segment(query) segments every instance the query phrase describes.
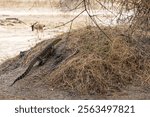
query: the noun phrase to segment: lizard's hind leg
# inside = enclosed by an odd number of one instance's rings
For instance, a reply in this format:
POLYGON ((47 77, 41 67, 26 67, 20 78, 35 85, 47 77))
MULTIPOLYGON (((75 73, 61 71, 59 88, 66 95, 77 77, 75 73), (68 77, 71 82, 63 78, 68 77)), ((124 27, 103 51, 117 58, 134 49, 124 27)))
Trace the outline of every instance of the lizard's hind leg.
POLYGON ((40 57, 38 57, 38 63, 39 61, 38 66, 41 66, 45 64, 45 61, 40 57))

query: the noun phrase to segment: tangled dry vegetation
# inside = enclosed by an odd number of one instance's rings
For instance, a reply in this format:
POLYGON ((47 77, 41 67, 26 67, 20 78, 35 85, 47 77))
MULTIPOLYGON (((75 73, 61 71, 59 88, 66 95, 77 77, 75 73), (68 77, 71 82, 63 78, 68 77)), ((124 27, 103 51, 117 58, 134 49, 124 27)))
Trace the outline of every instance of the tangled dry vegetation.
MULTIPOLYGON (((120 18, 123 14, 123 12, 132 12, 133 14, 126 18, 127 22, 130 22, 131 26, 130 24, 131 29, 130 31, 132 32, 137 28, 141 29, 145 31, 146 31, 150 29, 150 1, 148 0, 102 0, 106 2, 111 2, 112 4, 112 5, 116 3, 117 3, 119 7, 118 6, 119 14, 120 18)), ((102 1, 100 0, 95 0, 98 1, 102 1)))
MULTIPOLYGON (((59 36, 56 38, 62 38, 63 40, 58 46, 61 54, 66 54, 67 52, 72 53, 76 49, 80 50, 77 54, 67 59, 62 59, 57 65, 56 63, 55 69, 51 69, 51 63, 55 58, 49 60, 49 62, 41 68, 35 67, 37 68, 32 70, 29 75, 27 75, 25 79, 18 82, 19 83, 23 82, 27 80, 31 83, 34 83, 33 79, 34 75, 35 75, 41 78, 37 81, 43 83, 42 85, 46 84, 46 85, 55 89, 59 89, 64 90, 76 92, 80 94, 106 94, 109 92, 118 92, 123 90, 130 85, 135 86, 146 88, 150 87, 150 42, 149 37, 144 38, 138 33, 134 35, 130 38, 122 34, 124 28, 118 27, 112 28, 114 27, 104 27, 102 28, 110 38, 109 40, 106 35, 97 29, 97 27, 89 27, 91 26, 85 28, 76 30, 70 32, 69 37, 66 42, 66 37, 68 37, 68 33, 59 36)), ((18 57, 18 56, 13 59, 7 61, 1 65, 0 73, 6 74, 10 72, 8 71, 14 70, 20 66, 28 65, 33 57, 37 54, 39 50, 47 45, 52 40, 48 40, 38 44, 33 48, 29 51, 27 53, 23 59, 18 57)))
MULTIPOLYGON (((64 46, 61 51, 65 53, 67 50, 71 50, 68 52, 73 52, 76 48, 80 52, 73 56, 68 59, 65 59, 58 63, 56 69, 49 69, 47 65, 43 70, 45 69, 44 74, 39 74, 43 81, 54 88, 74 91, 83 94, 104 94, 108 92, 115 92, 120 91, 129 86, 129 85, 142 87, 145 88, 150 88, 150 45, 149 22, 149 18, 150 8, 147 0, 137 0, 139 1, 131 0, 130 2, 125 0, 121 0, 121 3, 117 0, 112 0, 112 3, 117 1, 121 4, 122 8, 121 10, 125 10, 130 10, 134 11, 134 16, 129 19, 132 23, 130 32, 135 31, 130 35, 126 34, 123 27, 122 29, 120 26, 113 28, 115 27, 101 27, 102 30, 108 34, 109 40, 106 35, 96 27, 87 27, 70 32, 69 37, 66 42, 64 46), (145 29, 146 26, 146 33, 144 29, 141 32, 142 24, 145 29), (136 31, 134 30, 140 26, 136 31)), ((26 58, 28 64, 35 53, 36 48, 38 50, 45 44, 43 43, 39 44, 29 52, 26 58)), ((60 36, 56 38, 62 38, 64 39, 68 37, 68 33, 60 36)), ((86 6, 86 0, 83 0, 85 8, 86 6)), ((16 58, 12 61, 18 61, 18 58, 16 58)), ((5 65, 10 62, 7 62, 2 65, 3 67, 5 65)), ((6 72, 7 70, 2 69, 6 72)), ((24 63, 24 61, 20 62, 24 63)))
POLYGON ((101 94, 109 92, 121 91, 125 87, 129 85, 145 86, 149 86, 150 84, 150 45, 149 47, 150 41, 148 38, 142 38, 138 35, 134 35, 132 39, 124 36, 120 35, 122 28, 114 28, 110 30, 109 28, 103 28, 104 31, 108 32, 109 37, 111 37, 111 40, 108 40, 105 35, 94 27, 86 27, 86 28, 75 31, 71 33, 67 43, 66 47, 71 49, 78 48, 80 52, 76 55, 68 60, 59 65, 59 67, 52 72, 44 76, 49 84, 50 85, 56 88, 67 89, 71 90, 76 91, 82 94, 95 94, 99 93, 101 94))

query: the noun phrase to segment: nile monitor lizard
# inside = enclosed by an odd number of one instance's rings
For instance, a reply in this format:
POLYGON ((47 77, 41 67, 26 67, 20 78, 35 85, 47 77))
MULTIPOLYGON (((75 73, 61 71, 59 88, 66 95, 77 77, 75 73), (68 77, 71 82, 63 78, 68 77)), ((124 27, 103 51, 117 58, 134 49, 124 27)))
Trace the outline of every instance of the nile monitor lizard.
POLYGON ((54 47, 58 42, 62 40, 62 38, 61 40, 60 38, 55 40, 47 46, 42 52, 31 61, 28 67, 24 73, 16 79, 14 81, 10 86, 12 86, 19 80, 23 79, 30 71, 34 65, 35 63, 39 61, 39 65, 43 65, 48 59, 50 55, 51 56, 54 51, 54 47))

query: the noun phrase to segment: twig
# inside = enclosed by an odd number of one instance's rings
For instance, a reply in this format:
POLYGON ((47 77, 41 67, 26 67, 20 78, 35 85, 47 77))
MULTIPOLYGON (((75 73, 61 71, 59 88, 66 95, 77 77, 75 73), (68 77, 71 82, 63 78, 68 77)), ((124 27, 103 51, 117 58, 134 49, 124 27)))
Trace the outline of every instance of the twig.
POLYGON ((31 10, 33 8, 36 3, 36 0, 31 7, 28 9, 31 10))
POLYGON ((115 15, 116 18, 117 16, 105 6, 99 1, 97 0, 95 1, 98 3, 105 9, 114 15, 115 15))
POLYGON ((69 5, 66 5, 68 9, 70 9, 69 11, 71 11, 76 10, 81 8, 83 7, 79 7, 83 2, 82 0, 78 5, 71 9, 69 7, 67 6, 69 5))
POLYGON ((72 28, 73 20, 70 25, 69 31, 66 38, 65 42, 64 47, 68 45, 67 44, 70 34, 72 28))
POLYGON ((68 23, 72 22, 77 18, 84 12, 86 11, 84 9, 83 11, 79 13, 79 14, 69 21, 61 25, 54 27, 55 28, 61 27, 67 25, 65 24, 70 24, 68 23))
POLYGON ((94 20, 92 16, 87 9, 86 0, 83 0, 86 13, 87 13, 90 18, 100 31, 111 41, 110 37, 102 30, 95 20, 95 18, 94 20))

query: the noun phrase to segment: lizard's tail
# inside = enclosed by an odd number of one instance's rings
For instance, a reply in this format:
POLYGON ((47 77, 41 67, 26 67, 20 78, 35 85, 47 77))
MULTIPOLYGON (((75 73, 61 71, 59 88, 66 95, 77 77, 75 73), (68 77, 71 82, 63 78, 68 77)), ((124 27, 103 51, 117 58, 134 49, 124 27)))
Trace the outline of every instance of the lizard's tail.
MULTIPOLYGON (((12 86, 19 80, 23 79, 30 71, 35 63, 39 60, 41 59, 38 59, 36 56, 36 58, 32 60, 29 66, 23 74, 16 79, 14 81, 10 86, 12 86)), ((55 40, 49 45, 47 46, 49 47, 48 49, 46 48, 47 49, 43 51, 46 51, 50 48, 52 48, 52 46, 53 46, 58 43, 58 42, 62 40, 62 38, 61 40, 60 38, 55 40)))
POLYGON ((14 82, 9 86, 13 86, 17 81, 22 79, 29 73, 33 66, 37 61, 36 60, 32 60, 30 64, 24 73, 20 76, 14 80, 14 82))

